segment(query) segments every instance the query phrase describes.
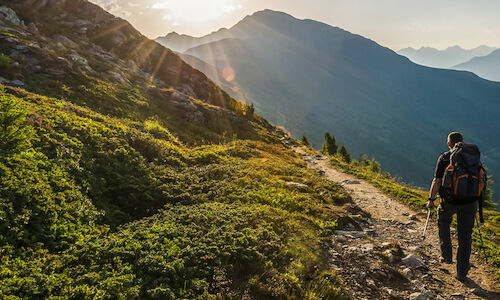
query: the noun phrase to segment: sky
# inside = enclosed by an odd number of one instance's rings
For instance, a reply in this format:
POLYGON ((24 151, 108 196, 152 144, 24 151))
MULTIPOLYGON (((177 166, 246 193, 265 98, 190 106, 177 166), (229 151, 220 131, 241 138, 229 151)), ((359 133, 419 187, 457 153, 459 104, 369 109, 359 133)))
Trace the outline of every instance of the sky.
POLYGON ((500 1, 484 0, 90 0, 117 16, 124 18, 145 35, 151 38, 165 35, 173 31, 194 36, 203 36, 224 27, 229 28, 248 15, 265 8, 286 12, 300 19, 312 19, 336 26, 374 40, 380 44, 395 50, 407 47, 419 48, 425 46, 444 49, 450 46, 459 45, 467 49, 482 45, 486 45, 500 47, 500 1))

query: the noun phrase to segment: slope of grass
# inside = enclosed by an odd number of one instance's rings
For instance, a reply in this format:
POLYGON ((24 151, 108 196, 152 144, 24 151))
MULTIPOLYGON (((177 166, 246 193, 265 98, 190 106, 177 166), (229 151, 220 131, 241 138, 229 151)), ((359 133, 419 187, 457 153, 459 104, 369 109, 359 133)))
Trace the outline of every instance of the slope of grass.
POLYGON ((144 120, 104 115, 61 99, 50 98, 13 89, 1 91, 0 101, 14 103, 25 115, 17 126, 26 128, 26 144, 0 154, 0 298, 17 299, 49 298, 106 299, 112 298, 179 299, 241 299, 249 296, 260 299, 286 298, 335 299, 344 297, 341 284, 329 270, 326 261, 328 237, 337 226, 337 220, 344 214, 342 206, 350 200, 348 195, 339 185, 328 182, 307 168, 299 158, 266 129, 250 121, 260 133, 257 140, 230 139, 226 142, 206 144, 202 146, 187 146, 175 133, 182 128, 165 126, 162 118, 144 120), (302 183, 307 186, 287 185, 287 180, 302 183))

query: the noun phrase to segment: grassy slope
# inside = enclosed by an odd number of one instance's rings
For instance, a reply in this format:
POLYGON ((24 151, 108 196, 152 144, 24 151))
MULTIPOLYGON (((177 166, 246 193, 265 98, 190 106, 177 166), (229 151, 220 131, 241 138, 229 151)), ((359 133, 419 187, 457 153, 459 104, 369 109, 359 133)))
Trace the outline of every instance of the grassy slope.
MULTIPOLYGON (((397 182, 389 176, 384 176, 378 173, 372 172, 369 167, 362 167, 358 165, 348 163, 336 156, 331 156, 331 164, 346 172, 354 175, 371 183, 376 187, 390 195, 416 208, 423 208, 429 193, 405 186, 397 182)), ((484 210, 485 223, 481 225, 482 234, 484 243, 488 257, 488 262, 492 267, 497 278, 500 278, 500 213, 493 210, 484 210)), ((473 235, 474 246, 479 250, 481 245, 479 233, 475 228, 473 235)), ((480 251, 481 255, 484 252, 480 251)))
POLYGON ((248 294, 261 299, 294 296, 298 298, 342 298, 341 285, 324 263, 326 237, 332 233, 342 215, 342 205, 350 198, 340 186, 327 181, 306 168, 305 164, 257 122, 251 122, 256 140, 236 140, 193 147, 180 142, 177 133, 196 140, 220 138, 224 133, 207 129, 205 138, 197 128, 180 127, 181 120, 129 118, 107 116, 61 99, 51 98, 14 89, 9 89, 1 94, 2 101, 14 101, 27 113, 22 126, 29 129, 27 143, 24 148, 0 157, 0 241, 0 297, 13 299, 54 297, 73 298, 241 298, 248 294), (285 181, 304 182, 308 187, 288 186, 285 181))

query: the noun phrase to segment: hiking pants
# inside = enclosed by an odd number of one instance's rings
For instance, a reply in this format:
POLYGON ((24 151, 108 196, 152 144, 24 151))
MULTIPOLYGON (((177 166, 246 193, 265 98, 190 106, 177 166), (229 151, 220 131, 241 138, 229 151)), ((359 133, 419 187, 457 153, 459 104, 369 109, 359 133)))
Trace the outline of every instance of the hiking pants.
POLYGON ((469 204, 460 205, 450 203, 442 200, 438 209, 438 223, 439 233, 441 252, 444 259, 451 261, 452 257, 452 245, 450 235, 450 226, 454 214, 457 214, 458 247, 456 261, 457 259, 457 276, 461 277, 465 277, 470 269, 469 261, 471 252, 472 234, 477 208, 477 201, 469 204))

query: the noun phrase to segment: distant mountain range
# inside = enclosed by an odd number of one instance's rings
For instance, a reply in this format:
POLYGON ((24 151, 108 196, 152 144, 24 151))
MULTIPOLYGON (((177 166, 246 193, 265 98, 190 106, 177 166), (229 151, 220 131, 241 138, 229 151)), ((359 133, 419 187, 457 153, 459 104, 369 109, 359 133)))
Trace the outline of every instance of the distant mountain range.
MULTIPOLYGON (((479 144, 492 174, 500 174, 500 141, 490 138, 496 134, 500 125, 497 115, 500 110, 500 84, 481 79, 470 72, 436 69, 418 65, 369 39, 326 24, 311 20, 299 20, 284 13, 267 10, 246 17, 232 28, 216 32, 200 38, 177 35, 175 39, 158 39, 164 45, 173 49, 190 46, 184 53, 202 60, 204 67, 210 66, 221 72, 226 71, 233 74, 228 78, 221 76, 211 78, 220 84, 229 84, 249 101, 254 103, 257 112, 269 120, 288 129, 296 138, 305 132, 316 147, 321 145, 324 132, 328 131, 347 146, 354 156, 364 153, 375 156, 393 175, 402 176, 404 180, 424 187, 430 183, 437 154, 446 150, 445 137, 451 130, 463 131, 468 141, 479 144)), ((201 69, 199 61, 192 60, 193 66, 201 69)))
POLYGON ((483 45, 472 49, 464 49, 459 46, 453 46, 444 50, 440 50, 429 47, 422 47, 419 49, 415 49, 410 47, 399 50, 398 53, 409 58, 413 62, 425 66, 441 68, 451 68, 455 66, 466 62, 475 57, 487 55, 498 48, 483 45))
POLYGON ((496 81, 500 81, 500 49, 494 51, 490 54, 486 56, 479 57, 475 57, 468 61, 464 63, 454 66, 453 69, 470 71, 473 72, 479 76, 491 80, 496 81))
POLYGON ((189 35, 181 35, 175 32, 170 33, 163 37, 157 37, 156 41, 164 45, 169 45, 170 49, 177 52, 183 52, 189 49, 198 45, 215 41, 225 38, 231 38, 229 30, 223 28, 218 31, 200 38, 188 36, 189 35))

